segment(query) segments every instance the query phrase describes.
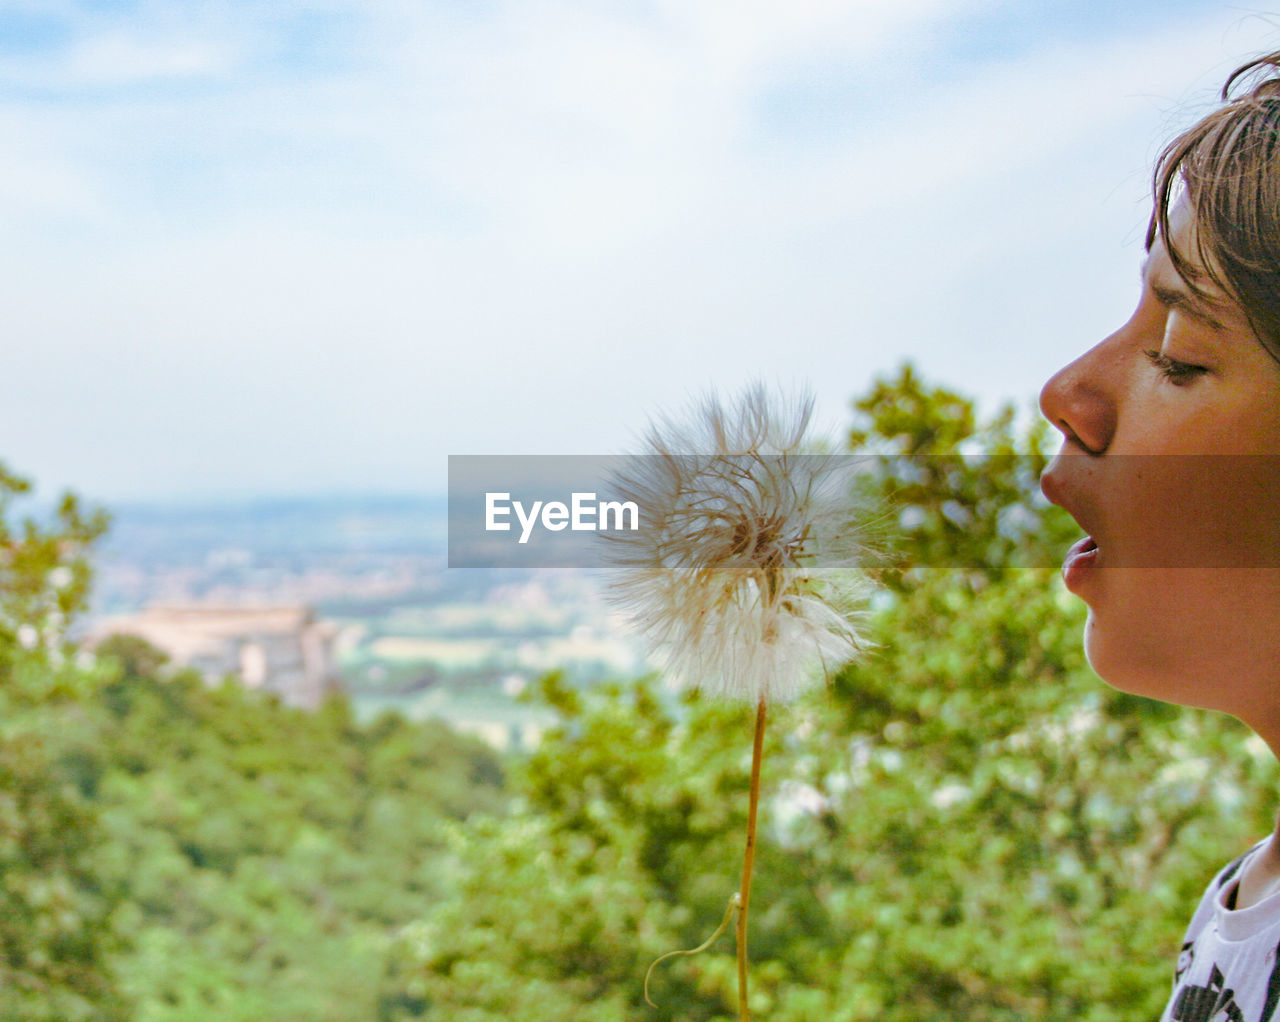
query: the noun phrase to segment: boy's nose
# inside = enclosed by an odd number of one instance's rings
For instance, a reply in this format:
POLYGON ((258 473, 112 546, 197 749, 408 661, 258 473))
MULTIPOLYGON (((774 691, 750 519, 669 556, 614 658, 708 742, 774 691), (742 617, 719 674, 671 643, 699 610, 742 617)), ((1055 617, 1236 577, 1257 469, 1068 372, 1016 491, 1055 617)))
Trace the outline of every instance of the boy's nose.
POLYGON ((1106 368, 1109 361, 1106 340, 1057 372, 1042 388, 1039 402, 1042 413, 1049 422, 1061 431, 1069 444, 1073 442, 1089 454, 1103 454, 1110 444, 1116 426, 1116 407, 1107 378, 1106 368))

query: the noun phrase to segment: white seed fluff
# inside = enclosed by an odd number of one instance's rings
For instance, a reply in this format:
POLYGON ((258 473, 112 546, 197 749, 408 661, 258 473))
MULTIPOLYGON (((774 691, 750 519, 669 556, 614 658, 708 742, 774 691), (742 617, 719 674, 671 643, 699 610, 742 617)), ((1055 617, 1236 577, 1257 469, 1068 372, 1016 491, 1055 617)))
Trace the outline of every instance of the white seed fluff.
POLYGON ((627 615, 671 680, 731 699, 772 703, 791 700, 816 678, 835 670, 858 654, 860 643, 852 619, 865 590, 844 458, 805 452, 813 405, 811 396, 792 401, 774 400, 763 385, 755 385, 732 408, 712 397, 705 399, 687 425, 665 419, 650 427, 642 455, 626 459, 613 480, 620 496, 639 505, 642 528, 610 535, 610 597, 627 615))

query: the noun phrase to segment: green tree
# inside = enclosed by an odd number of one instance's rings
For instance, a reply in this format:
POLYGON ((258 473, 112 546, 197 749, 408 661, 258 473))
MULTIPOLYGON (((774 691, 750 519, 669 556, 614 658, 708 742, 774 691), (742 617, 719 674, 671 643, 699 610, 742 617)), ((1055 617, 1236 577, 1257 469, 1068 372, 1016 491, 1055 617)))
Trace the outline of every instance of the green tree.
POLYGON ((13 503, 31 490, 28 482, 0 466, 0 879, 0 1017, 21 1022, 116 1019, 123 1017, 123 1004, 108 962, 119 945, 110 917, 121 896, 98 867, 98 854, 106 839, 95 811, 86 797, 79 768, 92 733, 78 703, 97 681, 95 672, 75 666, 65 631, 85 603, 89 580, 88 550, 106 527, 105 514, 86 512, 74 496, 63 497, 50 520, 13 518, 13 503))
POLYGON ((136 639, 107 642, 98 652, 122 666, 98 694, 97 711, 108 719, 95 748, 96 803, 112 840, 102 864, 128 895, 116 917, 130 945, 115 965, 138 1022, 245 1022, 265 1018, 362 1022, 372 1016, 387 947, 393 933, 428 910, 442 893, 445 821, 460 820, 476 809, 501 810, 504 775, 493 751, 436 723, 414 724, 389 714, 368 725, 357 724, 346 701, 336 697, 312 714, 229 682, 211 687, 194 672, 166 670, 157 654, 136 639))

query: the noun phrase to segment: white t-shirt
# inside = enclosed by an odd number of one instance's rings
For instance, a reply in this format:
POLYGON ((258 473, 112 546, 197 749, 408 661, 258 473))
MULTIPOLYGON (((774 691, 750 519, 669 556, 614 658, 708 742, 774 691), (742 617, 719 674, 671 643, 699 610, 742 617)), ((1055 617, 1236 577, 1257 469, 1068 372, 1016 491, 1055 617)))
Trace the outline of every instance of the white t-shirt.
POLYGON ((1172 995, 1160 1022, 1280 1022, 1280 964, 1280 891, 1243 910, 1233 909, 1239 877, 1245 863, 1267 845, 1269 838, 1222 870, 1209 885, 1189 925, 1177 964, 1172 995))

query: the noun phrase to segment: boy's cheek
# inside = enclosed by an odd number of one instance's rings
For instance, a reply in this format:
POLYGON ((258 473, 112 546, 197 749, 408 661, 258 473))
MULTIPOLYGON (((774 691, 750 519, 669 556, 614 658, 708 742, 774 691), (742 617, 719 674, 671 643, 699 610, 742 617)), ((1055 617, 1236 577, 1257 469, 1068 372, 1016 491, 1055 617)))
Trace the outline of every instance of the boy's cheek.
POLYGON ((1113 497, 1106 502, 1101 543, 1107 566, 1114 568, 1178 569, 1280 568, 1280 473, 1280 457, 1248 455, 1137 455, 1118 457, 1108 467, 1104 493, 1113 497))

